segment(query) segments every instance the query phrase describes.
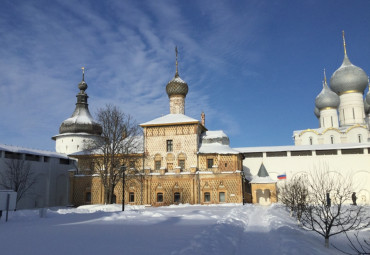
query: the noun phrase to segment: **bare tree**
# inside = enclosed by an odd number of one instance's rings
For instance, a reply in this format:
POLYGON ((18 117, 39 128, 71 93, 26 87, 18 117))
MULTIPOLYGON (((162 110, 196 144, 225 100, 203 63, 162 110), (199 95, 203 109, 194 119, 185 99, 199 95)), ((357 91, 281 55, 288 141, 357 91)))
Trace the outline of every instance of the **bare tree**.
POLYGON ((280 200, 291 212, 291 217, 294 213, 300 223, 303 212, 306 207, 308 199, 308 188, 305 183, 306 177, 302 176, 297 176, 293 177, 289 182, 285 182, 283 186, 279 188, 279 192, 280 200))
POLYGON ((351 250, 352 251, 348 252, 342 249, 340 249, 334 245, 332 246, 335 248, 345 254, 352 255, 369 255, 370 253, 370 238, 369 236, 367 241, 364 237, 364 239, 361 239, 358 232, 354 234, 354 238, 350 238, 346 232, 345 233, 345 234, 349 243, 348 245, 351 250))
POLYGON ((105 107, 98 110, 96 119, 102 127, 103 131, 101 140, 97 140, 85 146, 91 153, 95 154, 94 163, 94 171, 100 175, 102 184, 104 187, 104 197, 105 203, 113 204, 114 190, 116 186, 120 181, 123 173, 121 167, 124 164, 129 167, 131 160, 135 160, 142 145, 141 140, 138 136, 141 131, 135 120, 130 115, 126 114, 116 106, 106 105, 105 107))
POLYGON ((4 171, 0 172, 0 186, 6 189, 12 190, 17 192, 17 203, 24 197, 28 195, 31 188, 36 182, 35 176, 32 172, 30 163, 24 160, 20 159, 13 158, 11 159, 5 160, 5 165, 6 167, 4 171))
POLYGON ((309 194, 309 201, 302 215, 301 222, 304 227, 319 234, 325 238, 325 246, 329 248, 329 237, 352 230, 360 229, 369 225, 369 216, 367 216, 363 207, 346 204, 351 200, 352 191, 353 193, 351 178, 342 178, 339 174, 335 174, 326 170, 318 170, 309 175, 306 181, 308 186, 309 194))

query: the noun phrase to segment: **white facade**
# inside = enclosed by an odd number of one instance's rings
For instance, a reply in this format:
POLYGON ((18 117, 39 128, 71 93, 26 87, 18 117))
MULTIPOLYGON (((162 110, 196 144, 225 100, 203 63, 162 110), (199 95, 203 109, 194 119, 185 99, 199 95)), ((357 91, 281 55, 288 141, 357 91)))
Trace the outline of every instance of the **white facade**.
POLYGON ((98 144, 95 142, 102 138, 100 137, 102 136, 93 135, 86 133, 64 133, 66 134, 62 134, 54 136, 53 139, 55 139, 56 143, 56 152, 68 155, 73 154, 73 153, 82 151, 90 144, 98 144))
POLYGON ((338 108, 339 114, 340 126, 345 126, 354 125, 358 124, 363 125, 365 124, 365 120, 364 105, 363 94, 358 92, 353 92, 351 93, 347 93, 340 95, 340 101, 339 110, 338 108))
POLYGON ((353 191, 357 193, 358 200, 358 204, 370 204, 370 143, 364 144, 343 144, 303 146, 286 146, 264 147, 256 147, 234 148, 242 153, 245 157, 243 164, 244 172, 250 180, 252 176, 256 176, 262 163, 265 165, 272 179, 278 181, 278 185, 285 181, 276 179, 278 175, 286 174, 288 180, 298 174, 305 174, 317 170, 326 170, 338 176, 336 178, 351 178, 353 183, 353 191))
MULTIPOLYGON (((35 183, 20 200, 17 205, 17 209, 23 209, 47 207, 58 206, 67 206, 69 202, 69 175, 68 170, 75 170, 75 160, 71 159, 64 155, 53 152, 30 149, 0 144, 0 171, 6 171, 8 167, 6 163, 12 160, 19 161, 23 161, 30 166, 32 177, 30 177, 36 181, 35 183)), ((1 190, 5 187, 0 187, 1 190)))
POLYGON ((339 126, 339 124, 337 110, 333 108, 327 108, 329 109, 324 109, 320 110, 320 127, 323 128, 338 128, 339 126))

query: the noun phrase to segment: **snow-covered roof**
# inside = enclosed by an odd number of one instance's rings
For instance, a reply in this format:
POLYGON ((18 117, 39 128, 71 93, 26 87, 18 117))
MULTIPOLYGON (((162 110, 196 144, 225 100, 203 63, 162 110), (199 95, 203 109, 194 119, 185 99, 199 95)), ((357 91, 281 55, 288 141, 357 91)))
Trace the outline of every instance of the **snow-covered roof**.
MULTIPOLYGON (((315 132, 320 134, 329 129, 327 128, 316 128, 312 129, 298 130, 293 131, 293 135, 298 135, 302 133, 303 132, 308 131, 315 132)), ((330 128, 330 129, 335 130, 340 130, 338 131, 344 133, 351 129, 355 127, 366 128, 366 126, 364 125, 358 125, 352 126, 352 125, 350 126, 344 126, 338 127, 334 129, 330 128)))
POLYGON ((197 153, 211 154, 209 153, 226 154, 239 154, 240 152, 231 148, 230 146, 216 143, 214 144, 202 144, 199 149, 199 152, 197 153))
POLYGON ((252 180, 251 182, 250 180, 250 183, 263 184, 276 183, 277 181, 272 180, 270 176, 262 177, 254 176, 252 180))
POLYGON ((11 145, 1 144, 0 145, 0 150, 5 151, 13 152, 15 153, 30 154, 42 156, 54 157, 59 158, 63 158, 67 159, 68 157, 64 154, 62 154, 50 151, 35 149, 20 147, 11 145))
POLYGON ((262 163, 260 168, 256 176, 253 177, 250 183, 262 183, 260 184, 276 183, 277 181, 272 180, 267 171, 263 163, 262 163))
POLYGON ((145 123, 140 124, 140 126, 150 126, 167 124, 171 124, 188 123, 199 123, 199 120, 194 119, 183 114, 168 114, 166 115, 147 122, 145 123))
POLYGON ((297 145, 277 146, 255 147, 247 147, 233 148, 236 150, 242 153, 263 152, 289 151, 294 151, 315 150, 320 150, 341 149, 347 149, 364 148, 368 148, 370 147, 370 143, 348 143, 346 144, 328 144, 306 145, 297 145))
MULTIPOLYGON (((123 145, 122 147, 125 148, 125 144, 128 143, 130 144, 128 146, 127 144, 129 154, 137 154, 142 153, 144 152, 143 141, 143 136, 135 136, 133 137, 128 137, 122 141, 123 145)), ((89 155, 96 155, 103 154, 102 150, 98 148, 97 149, 91 150, 86 150, 77 152, 70 154, 70 156, 89 155)))
POLYGON ((221 130, 217 130, 219 131, 207 131, 202 133, 200 147, 198 153, 202 153, 207 154, 211 153, 224 154, 239 154, 240 152, 231 148, 229 145, 229 139, 227 135, 221 130))

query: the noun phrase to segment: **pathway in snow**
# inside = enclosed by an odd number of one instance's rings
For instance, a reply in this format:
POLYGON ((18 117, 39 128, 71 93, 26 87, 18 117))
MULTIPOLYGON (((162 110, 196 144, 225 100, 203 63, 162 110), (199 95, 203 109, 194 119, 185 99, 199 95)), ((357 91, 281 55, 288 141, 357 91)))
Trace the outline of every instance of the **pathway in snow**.
POLYGON ((201 255, 210 254, 216 255, 219 254, 239 254, 238 250, 245 231, 245 229, 248 224, 248 218, 244 209, 240 206, 238 207, 229 208, 231 210, 214 224, 205 228, 203 231, 196 235, 194 237, 190 242, 189 246, 179 251, 174 252, 170 253, 174 255, 197 254, 201 255))
POLYGON ((234 207, 214 224, 205 228, 204 230, 192 238, 188 246, 179 251, 170 253, 174 255, 196 254, 205 255, 210 254, 215 255, 220 254, 224 255, 231 254, 245 254, 249 253, 278 255, 283 254, 337 254, 332 250, 323 252, 319 240, 309 232, 298 229, 296 224, 293 218, 287 218, 284 210, 279 210, 278 205, 266 206, 249 205, 234 207))

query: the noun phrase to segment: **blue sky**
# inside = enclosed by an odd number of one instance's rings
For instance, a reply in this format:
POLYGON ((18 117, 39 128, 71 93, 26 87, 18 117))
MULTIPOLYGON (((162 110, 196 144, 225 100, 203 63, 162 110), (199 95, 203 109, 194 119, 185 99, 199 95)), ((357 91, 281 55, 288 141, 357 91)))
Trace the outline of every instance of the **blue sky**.
POLYGON ((52 150, 56 146, 50 137, 57 134, 61 122, 70 116, 74 110, 82 66, 86 68, 85 80, 89 86, 87 90, 91 113, 108 103, 116 105, 142 123, 169 113, 169 104, 165 87, 175 74, 175 44, 179 50, 179 74, 189 84, 189 92, 186 99, 186 115, 199 119, 202 111, 206 113, 206 125, 209 130, 222 130, 229 135, 233 147, 284 145, 293 144, 292 131, 318 127, 318 121, 313 113, 315 98, 322 89, 323 69, 326 68, 328 79, 341 64, 343 59, 342 29, 346 34, 347 51, 351 62, 370 74, 370 0, 349 1, 345 0, 315 1, 277 1, 269 0, 247 1, 87 1, 22 1, 2 0, 0 18, 0 143, 52 150))

